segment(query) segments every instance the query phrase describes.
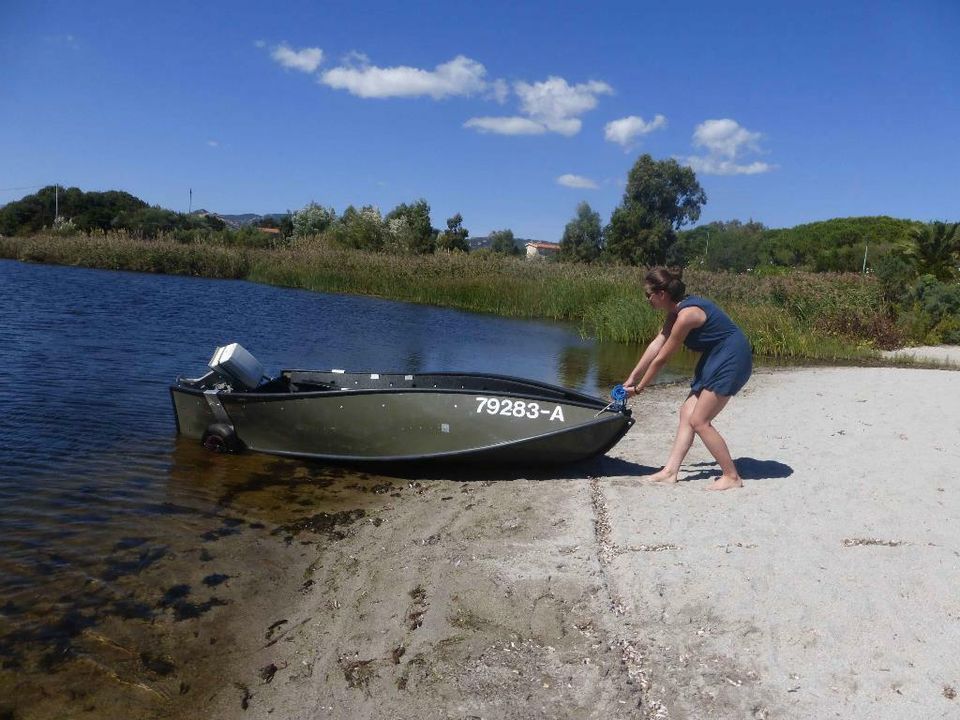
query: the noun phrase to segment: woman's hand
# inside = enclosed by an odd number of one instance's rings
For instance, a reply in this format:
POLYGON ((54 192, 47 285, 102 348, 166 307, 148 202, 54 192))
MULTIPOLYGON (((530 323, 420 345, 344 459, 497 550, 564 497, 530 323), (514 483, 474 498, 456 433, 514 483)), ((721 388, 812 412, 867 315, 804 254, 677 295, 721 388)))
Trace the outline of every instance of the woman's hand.
POLYGON ((636 386, 637 385, 636 381, 629 377, 622 385, 626 392, 628 398, 633 397, 637 395, 636 386))

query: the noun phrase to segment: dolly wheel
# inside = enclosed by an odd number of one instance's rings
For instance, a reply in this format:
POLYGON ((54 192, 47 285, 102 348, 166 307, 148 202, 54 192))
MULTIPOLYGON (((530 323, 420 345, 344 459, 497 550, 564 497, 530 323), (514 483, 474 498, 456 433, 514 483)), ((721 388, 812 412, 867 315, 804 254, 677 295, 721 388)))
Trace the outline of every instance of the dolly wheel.
POLYGON ((230 426, 223 424, 213 424, 205 432, 201 442, 204 447, 212 452, 225 453, 239 452, 243 446, 230 426))
POLYGON ((202 442, 202 445, 208 450, 212 452, 226 452, 224 439, 218 435, 213 433, 209 433, 202 442))

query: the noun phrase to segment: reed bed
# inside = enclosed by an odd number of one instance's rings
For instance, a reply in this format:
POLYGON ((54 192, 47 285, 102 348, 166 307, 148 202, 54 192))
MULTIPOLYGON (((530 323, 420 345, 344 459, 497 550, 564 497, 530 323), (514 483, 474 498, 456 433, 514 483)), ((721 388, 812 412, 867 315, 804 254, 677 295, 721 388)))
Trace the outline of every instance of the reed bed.
MULTIPOLYGON (((486 253, 439 253, 427 256, 398 255, 350 250, 310 238, 277 248, 256 248, 206 244, 182 244, 168 239, 140 240, 120 234, 63 237, 50 234, 24 238, 0 238, 0 256, 19 260, 112 269, 238 279, 322 292, 350 293, 512 317, 546 319, 576 324, 583 334, 617 342, 645 342, 656 334, 663 319, 648 304, 641 290, 645 269, 620 266, 579 265, 539 262, 486 253)), ((767 277, 744 274, 689 271, 684 275, 690 292, 710 297, 723 306, 748 334, 757 354, 774 358, 829 360, 874 358, 876 350, 901 345, 906 341, 875 279, 854 274, 795 273, 767 277)))

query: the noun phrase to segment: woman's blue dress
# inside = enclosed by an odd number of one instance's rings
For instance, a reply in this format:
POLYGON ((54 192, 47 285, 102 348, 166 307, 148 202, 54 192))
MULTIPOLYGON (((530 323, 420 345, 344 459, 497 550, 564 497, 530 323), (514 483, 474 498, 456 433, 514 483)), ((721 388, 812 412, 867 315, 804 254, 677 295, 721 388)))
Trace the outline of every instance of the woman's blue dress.
POLYGON ((706 313, 706 320, 703 325, 690 331, 683 343, 690 349, 702 353, 695 370, 691 388, 694 393, 706 388, 720 395, 729 396, 735 395, 746 383, 752 371, 751 345, 742 330, 712 301, 696 296, 688 296, 677 305, 678 311, 688 307, 698 307, 706 313))

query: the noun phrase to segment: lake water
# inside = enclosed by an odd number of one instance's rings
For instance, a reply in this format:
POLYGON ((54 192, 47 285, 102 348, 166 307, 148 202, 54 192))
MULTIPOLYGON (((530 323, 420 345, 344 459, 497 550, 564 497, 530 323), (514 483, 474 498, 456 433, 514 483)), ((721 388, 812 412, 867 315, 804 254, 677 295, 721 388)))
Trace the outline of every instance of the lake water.
MULTIPOLYGON (((189 599, 172 571, 214 562, 213 542, 227 537, 257 539, 288 519, 292 493, 301 509, 317 499, 304 488, 292 488, 288 478, 305 477, 320 485, 358 481, 350 471, 249 455, 229 458, 210 454, 176 434, 167 386, 179 375, 199 376, 215 346, 238 341, 273 371, 288 367, 377 371, 482 371, 535 378, 605 396, 635 363, 639 348, 586 340, 566 325, 514 320, 359 297, 304 292, 240 282, 114 272, 0 261, 0 690, 0 717, 60 717, 84 710, 88 718, 142 710, 121 697, 145 675, 160 677, 175 664, 175 649, 164 650, 164 625, 218 610, 226 602, 210 592, 189 599)), ((226 574, 210 571, 201 583, 213 589, 226 574)))

